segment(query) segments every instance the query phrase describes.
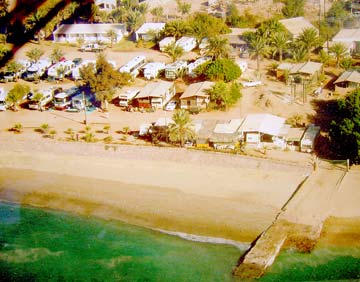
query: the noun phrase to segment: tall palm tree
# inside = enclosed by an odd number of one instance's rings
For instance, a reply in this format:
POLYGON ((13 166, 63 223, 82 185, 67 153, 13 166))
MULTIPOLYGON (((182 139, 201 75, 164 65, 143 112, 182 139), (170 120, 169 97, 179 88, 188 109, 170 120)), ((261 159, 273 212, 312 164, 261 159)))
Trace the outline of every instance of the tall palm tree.
POLYGON ((335 54, 334 55, 336 59, 336 63, 337 67, 339 67, 341 59, 345 57, 347 55, 348 51, 346 47, 343 43, 339 42, 338 42, 329 48, 329 52, 333 54, 335 54))
POLYGON ((110 40, 111 48, 113 47, 113 43, 117 41, 117 34, 115 30, 113 29, 111 29, 107 31, 106 35, 110 40))
POLYGON ((184 35, 188 32, 189 28, 186 23, 182 20, 176 20, 166 23, 164 30, 164 34, 167 36, 173 36, 177 39, 184 35))
POLYGON ((180 109, 175 111, 172 117, 174 123, 169 124, 169 135, 170 141, 175 142, 179 142, 181 147, 183 147, 186 140, 188 139, 192 139, 195 137, 195 133, 193 129, 193 125, 190 116, 189 112, 184 109, 180 109))
POLYGON ((176 42, 174 42, 170 44, 165 48, 165 53, 166 53, 172 58, 173 62, 174 62, 184 54, 184 49, 176 44, 176 42))
POLYGON ((134 32, 143 24, 144 20, 144 15, 140 12, 137 10, 133 10, 135 11, 131 11, 128 13, 127 20, 128 29, 130 33, 130 34, 134 32))
POLYGON ((299 36, 297 39, 297 42, 305 48, 307 52, 307 56, 309 60, 310 56, 311 50, 319 45, 319 39, 317 30, 314 28, 307 28, 303 30, 303 31, 299 36))
POLYGON ((308 52, 306 48, 302 45, 296 44, 294 44, 291 49, 291 53, 293 61, 297 62, 295 63, 303 62, 306 58, 308 54, 308 52))
POLYGON ((286 32, 278 32, 274 34, 271 40, 271 44, 273 48, 274 52, 274 54, 272 55, 279 54, 279 61, 282 62, 283 56, 283 52, 287 49, 289 44, 288 45, 289 38, 286 32))
POLYGON ((251 56, 255 56, 257 61, 257 71, 259 74, 260 68, 260 62, 261 58, 268 55, 270 51, 269 47, 267 44, 267 40, 261 36, 257 35, 251 38, 250 39, 249 45, 250 49, 250 52, 251 56))
POLYGON ((320 50, 319 55, 319 59, 321 63, 325 66, 328 66, 330 62, 331 58, 329 54, 324 50, 322 50, 324 49, 320 50))
POLYGON ((162 6, 158 6, 160 7, 154 7, 150 12, 154 18, 154 21, 157 22, 161 21, 162 17, 163 19, 164 14, 164 10, 162 6))
POLYGON ((229 42, 227 38, 216 36, 217 37, 212 37, 208 39, 208 44, 206 48, 206 55, 212 57, 213 59, 226 58, 229 56, 230 48, 229 42))

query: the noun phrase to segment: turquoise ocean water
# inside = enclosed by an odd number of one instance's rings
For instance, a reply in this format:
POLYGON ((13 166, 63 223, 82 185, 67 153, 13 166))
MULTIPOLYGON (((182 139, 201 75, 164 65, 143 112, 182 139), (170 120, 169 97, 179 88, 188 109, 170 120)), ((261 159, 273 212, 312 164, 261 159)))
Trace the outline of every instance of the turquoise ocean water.
MULTIPOLYGON (((118 222, 81 217, 66 213, 25 207, 14 204, 0 202, 0 281, 122 281, 126 282, 147 281, 172 282, 180 281, 211 282, 242 281, 231 276, 231 270, 244 250, 229 245, 194 242, 142 228, 118 222)), ((360 249, 333 249, 318 249, 311 254, 301 254, 289 251, 283 252, 269 271, 260 281, 360 281, 360 249)))

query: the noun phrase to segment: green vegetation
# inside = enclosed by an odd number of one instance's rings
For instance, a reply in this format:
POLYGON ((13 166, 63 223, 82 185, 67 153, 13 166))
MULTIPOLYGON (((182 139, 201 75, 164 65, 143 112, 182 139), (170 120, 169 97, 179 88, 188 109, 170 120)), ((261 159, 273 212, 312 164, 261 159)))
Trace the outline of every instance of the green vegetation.
POLYGON ((45 53, 42 49, 35 47, 26 52, 26 56, 28 57, 31 62, 36 63, 37 63, 44 54, 45 53))
POLYGON ((6 102, 13 111, 17 111, 18 109, 18 104, 22 101, 23 97, 24 97, 28 94, 30 90, 29 86, 18 83, 14 85, 14 86, 9 92, 6 98, 6 102))
POLYGON ((360 90, 356 90, 344 99, 340 99, 337 103, 335 113, 333 116, 334 119, 331 123, 331 127, 329 131, 329 135, 335 152, 338 158, 343 159, 350 159, 354 163, 360 163, 360 90))
POLYGON ((165 53, 167 53, 171 58, 173 62, 174 62, 184 54, 184 49, 176 44, 175 42, 172 43, 165 47, 165 53))
POLYGON ((169 125, 169 137, 170 141, 179 143, 181 147, 183 147, 186 140, 190 140, 194 138, 195 134, 189 112, 184 109, 179 109, 181 110, 175 110, 174 114, 173 114, 172 118, 174 122, 169 125))
POLYGON ((51 56, 50 54, 50 59, 54 62, 59 62, 61 58, 65 57, 64 56, 64 52, 59 46, 55 46, 52 51, 51 56))
POLYGON ((229 43, 227 38, 225 38, 218 36, 214 36, 216 37, 210 37, 208 40, 208 45, 206 49, 206 56, 210 56, 211 58, 217 60, 215 59, 227 58, 229 57, 230 47, 229 43))
POLYGON ((241 97, 240 87, 238 83, 234 82, 230 84, 227 84, 221 81, 214 84, 208 91, 209 96, 210 94, 210 100, 212 104, 212 106, 216 108, 217 109, 225 110, 225 111, 231 106, 235 104, 241 97))
POLYGON ((210 80, 217 81, 222 80, 226 82, 232 81, 238 78, 241 74, 241 70, 239 66, 234 62, 232 60, 226 59, 218 59, 201 65, 195 70, 196 74, 200 76, 204 76, 205 78, 210 80))
POLYGON ((282 10, 283 15, 287 18, 292 18, 294 17, 303 16, 305 12, 304 9, 306 2, 306 0, 283 0, 283 1, 285 5, 282 10))

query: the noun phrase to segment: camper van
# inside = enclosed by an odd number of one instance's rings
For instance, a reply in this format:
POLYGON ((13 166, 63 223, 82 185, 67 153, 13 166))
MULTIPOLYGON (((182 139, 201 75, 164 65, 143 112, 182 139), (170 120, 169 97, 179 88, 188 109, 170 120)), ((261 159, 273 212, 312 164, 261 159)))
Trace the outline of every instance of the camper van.
POLYGON ((119 95, 119 106, 122 107, 127 107, 131 104, 129 103, 134 97, 135 99, 136 95, 141 91, 138 89, 130 89, 125 92, 119 95))
POLYGON ((36 63, 31 64, 27 69, 22 75, 22 78, 25 80, 30 81, 34 81, 39 79, 43 77, 45 74, 47 70, 51 65, 51 62, 48 60, 43 59, 45 60, 40 60, 36 63))
POLYGON ((141 68, 145 65, 146 61, 146 57, 144 56, 137 56, 133 58, 127 63, 123 66, 119 68, 119 72, 124 73, 128 73, 134 78, 136 78, 137 77, 139 73, 141 68))
POLYGON ((143 69, 144 77, 149 80, 152 79, 157 78, 160 72, 165 69, 165 64, 161 62, 152 62, 146 64, 143 69))
POLYGON ((56 90, 52 87, 48 88, 50 89, 45 90, 42 94, 42 98, 38 101, 30 100, 29 105, 28 103, 28 108, 34 110, 43 110, 46 106, 48 104, 53 100, 54 90, 56 90))
POLYGON ((197 42, 195 38, 191 37, 184 37, 186 36, 182 37, 177 41, 176 42, 176 46, 178 46, 182 48, 185 52, 189 52, 193 50, 197 46, 197 42))
POLYGON ((0 88, 0 111, 5 111, 7 107, 6 104, 6 100, 5 102, 7 95, 7 94, 3 88, 0 88))
POLYGON ((165 69, 165 75, 166 79, 168 79, 173 80, 177 78, 181 71, 185 70, 187 66, 187 62, 185 61, 177 61, 173 63, 166 66, 165 69))
POLYGON ((159 43, 159 50, 162 52, 164 52, 168 46, 176 42, 175 37, 166 37, 162 39, 159 43))
POLYGON ((80 93, 80 91, 78 87, 73 87, 64 92, 61 92, 57 94, 55 94, 54 99, 54 105, 55 109, 60 110, 64 110, 70 106, 71 104, 72 98, 76 95, 80 93))
POLYGON ((79 111, 84 110, 86 105, 87 110, 90 107, 94 106, 95 100, 95 94, 91 93, 86 93, 81 92, 72 97, 71 100, 70 108, 74 110, 79 111))
POLYGON ((70 60, 66 60, 58 62, 49 68, 47 72, 48 76, 48 78, 53 79, 58 79, 60 80, 69 75, 72 74, 72 71, 75 66, 74 62, 70 60))
POLYGON ((207 62, 211 61, 211 58, 209 57, 203 57, 199 58, 195 61, 194 62, 189 64, 187 68, 187 74, 192 77, 194 77, 196 76, 195 69, 199 66, 207 62))

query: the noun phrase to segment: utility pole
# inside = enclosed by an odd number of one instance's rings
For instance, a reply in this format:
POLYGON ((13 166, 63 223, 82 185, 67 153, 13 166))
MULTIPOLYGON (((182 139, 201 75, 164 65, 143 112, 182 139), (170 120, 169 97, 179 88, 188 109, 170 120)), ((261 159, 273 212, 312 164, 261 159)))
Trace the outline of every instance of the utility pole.
POLYGON ((82 91, 82 96, 84 108, 84 119, 85 117, 84 121, 84 125, 87 125, 87 118, 86 107, 86 103, 84 91, 82 91))

